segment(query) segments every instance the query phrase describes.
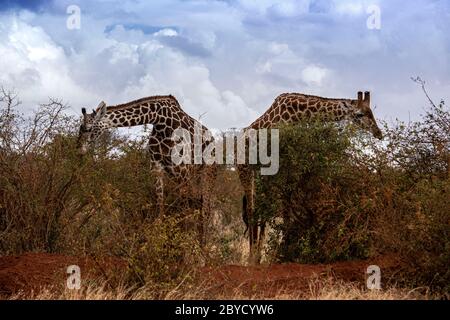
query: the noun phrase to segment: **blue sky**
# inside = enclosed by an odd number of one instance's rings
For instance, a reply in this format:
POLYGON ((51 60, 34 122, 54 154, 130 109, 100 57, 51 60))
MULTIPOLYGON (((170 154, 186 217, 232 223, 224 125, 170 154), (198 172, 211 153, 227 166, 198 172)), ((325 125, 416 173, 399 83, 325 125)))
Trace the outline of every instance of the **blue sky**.
POLYGON ((426 80, 431 95, 436 99, 450 99, 450 0, 412 0, 407 2, 398 0, 297 0, 277 1, 223 0, 219 1, 191 0, 148 1, 136 0, 69 1, 63 0, 19 1, 3 0, 0 5, 0 84, 17 90, 23 102, 23 111, 28 111, 51 96, 61 98, 72 106, 71 112, 78 115, 81 107, 95 107, 101 99, 112 105, 146 96, 171 93, 175 95, 188 113, 197 118, 203 113, 202 121, 209 127, 222 129, 247 125, 268 108, 277 95, 284 92, 299 92, 334 97, 355 97, 358 90, 372 90, 374 112, 379 119, 417 119, 427 103, 419 87, 409 79, 417 75, 426 80), (69 30, 66 26, 68 5, 77 5, 81 10, 81 29, 69 30), (381 9, 381 29, 368 30, 366 22, 370 15, 367 10, 373 4, 381 9))

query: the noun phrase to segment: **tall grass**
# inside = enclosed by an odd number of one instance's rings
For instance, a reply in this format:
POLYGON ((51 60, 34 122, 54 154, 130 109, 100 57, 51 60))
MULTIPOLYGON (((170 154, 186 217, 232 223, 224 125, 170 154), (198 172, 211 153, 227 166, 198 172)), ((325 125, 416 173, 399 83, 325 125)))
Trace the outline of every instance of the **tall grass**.
MULTIPOLYGON (((208 292, 208 288, 203 288, 200 286, 195 287, 190 290, 180 290, 176 287, 162 295, 160 294, 156 295, 153 287, 128 288, 123 286, 119 286, 112 289, 106 285, 99 284, 95 285, 84 286, 79 290, 69 290, 59 291, 52 288, 45 288, 37 292, 27 293, 17 293, 8 298, 14 300, 18 299, 41 300, 145 300, 157 298, 161 300, 184 300, 213 299, 220 300, 224 299, 229 300, 262 300, 268 298, 263 292, 249 294, 248 292, 238 290, 232 291, 216 292, 213 296, 208 292)), ((307 290, 295 292, 281 289, 270 298, 274 300, 423 300, 434 299, 437 297, 432 295, 424 288, 409 289, 392 287, 385 290, 367 290, 356 284, 328 279, 313 279, 309 282, 307 290)))

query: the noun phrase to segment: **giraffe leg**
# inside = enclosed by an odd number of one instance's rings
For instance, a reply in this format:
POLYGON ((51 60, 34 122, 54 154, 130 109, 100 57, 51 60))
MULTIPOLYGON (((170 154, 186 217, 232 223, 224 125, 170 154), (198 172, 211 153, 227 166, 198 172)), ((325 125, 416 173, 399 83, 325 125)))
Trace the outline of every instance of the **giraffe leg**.
POLYGON ((259 264, 261 260, 262 251, 264 243, 265 237, 265 231, 266 223, 265 221, 261 221, 259 226, 259 230, 257 248, 257 252, 256 263, 258 263, 259 264))
POLYGON ((249 249, 249 262, 252 263, 254 262, 254 258, 257 230, 257 226, 254 220, 250 203, 252 197, 250 192, 245 192, 245 194, 243 197, 243 219, 246 226, 246 233, 248 229, 249 249))
POLYGON ((242 201, 242 218, 246 227, 245 231, 244 232, 244 237, 246 234, 249 230, 248 212, 247 211, 247 196, 244 194, 242 201))
POLYGON ((201 177, 202 181, 201 198, 201 212, 199 220, 199 233, 201 241, 200 243, 203 248, 206 244, 206 238, 205 225, 210 219, 212 211, 212 196, 213 192, 214 184, 216 180, 217 172, 217 167, 214 165, 207 165, 202 169, 202 173, 201 177))
POLYGON ((243 205, 243 210, 242 217, 248 231, 249 247, 249 264, 255 264, 258 256, 257 251, 258 225, 254 215, 255 194, 255 190, 254 186, 255 182, 254 177, 254 171, 247 165, 238 165, 238 172, 240 180, 244 190, 243 205))
POLYGON ((255 173, 250 167, 248 174, 250 178, 248 184, 246 198, 247 196, 247 216, 249 223, 250 253, 249 260, 251 264, 259 264, 260 257, 258 242, 258 220, 255 214, 255 200, 256 196, 255 183, 255 173))
POLYGON ((158 215, 161 217, 165 214, 164 195, 164 173, 162 168, 160 164, 158 163, 157 163, 154 171, 156 175, 156 190, 157 206, 159 211, 158 215))
POLYGON ((205 216, 203 211, 202 209, 199 213, 199 215, 197 223, 197 227, 199 240, 200 248, 204 248, 206 244, 205 229, 204 231, 205 225, 205 216))
POLYGON ((203 206, 204 206, 204 202, 203 197, 197 198, 199 197, 194 197, 196 198, 191 199, 189 207, 193 210, 195 219, 194 223, 190 226, 196 228, 197 232, 198 242, 200 246, 201 249, 205 248, 206 242, 205 223, 206 217, 203 206))

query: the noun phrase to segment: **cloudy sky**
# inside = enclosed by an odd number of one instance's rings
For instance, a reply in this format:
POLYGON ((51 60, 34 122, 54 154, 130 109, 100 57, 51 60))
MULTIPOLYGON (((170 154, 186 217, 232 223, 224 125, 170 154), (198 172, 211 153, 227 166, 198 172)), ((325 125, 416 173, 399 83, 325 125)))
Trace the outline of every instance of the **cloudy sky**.
POLYGON ((211 128, 241 127, 247 125, 268 108, 277 95, 284 92, 299 92, 332 97, 355 97, 358 90, 371 90, 376 117, 389 121, 396 118, 404 120, 415 119, 423 112, 426 101, 418 86, 409 79, 418 75, 425 79, 431 95, 436 99, 450 99, 450 1, 446 0, 296 0, 279 1, 269 0, 169 0, 165 1, 123 0, 86 1, 82 0, 1 0, 0 5, 0 85, 15 89, 20 95, 25 113, 50 97, 61 98, 71 106, 70 113, 79 114, 82 106, 93 108, 102 100, 112 105, 147 96, 171 93, 177 97, 185 110, 195 118, 203 114, 202 122, 211 128), (81 10, 80 29, 69 29, 66 21, 72 17, 67 12, 70 5, 75 5, 81 10), (366 26, 374 5, 380 7, 380 29, 370 29, 366 26))

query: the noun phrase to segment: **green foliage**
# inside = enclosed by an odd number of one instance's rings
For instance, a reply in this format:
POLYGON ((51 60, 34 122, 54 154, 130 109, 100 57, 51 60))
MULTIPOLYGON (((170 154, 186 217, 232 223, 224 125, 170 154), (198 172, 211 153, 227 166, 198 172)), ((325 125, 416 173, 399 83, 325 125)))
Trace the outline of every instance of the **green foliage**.
POLYGON ((168 216, 163 218, 160 217, 150 223, 144 223, 141 227, 133 226, 134 232, 124 236, 122 241, 118 242, 114 249, 116 249, 118 255, 122 255, 128 263, 128 272, 126 280, 131 283, 153 285, 156 291, 162 293, 177 284, 181 277, 187 275, 193 265, 198 265, 201 255, 201 251, 196 240, 197 234, 184 230, 183 220, 185 217, 168 216))
MULTIPOLYGON (((163 286, 183 275, 185 271, 198 263, 192 256, 199 256, 197 239, 192 235, 192 228, 187 228, 185 221, 190 213, 185 209, 183 200, 171 204, 165 217, 158 217, 159 212, 156 207, 155 178, 152 172, 146 149, 145 138, 133 141, 111 135, 99 142, 98 148, 83 157, 77 151, 77 132, 78 120, 63 115, 64 105, 54 101, 40 107, 32 118, 28 119, 19 114, 13 99, 6 99, 6 105, 0 114, 0 212, 0 254, 18 254, 31 251, 38 251, 76 255, 104 256, 111 255, 120 257, 127 261, 129 271, 124 280, 134 283, 155 282, 163 286)), ((166 185, 167 201, 172 201, 170 185, 166 185)))
POLYGON ((348 150, 351 146, 349 132, 340 132, 335 125, 318 122, 312 123, 301 123, 295 126, 280 127, 280 172, 273 176, 259 176, 257 180, 257 201, 256 214, 260 219, 269 221, 275 231, 270 241, 276 258, 282 261, 315 262, 327 262, 342 259, 367 257, 368 238, 362 233, 361 224, 368 218, 368 213, 360 210, 361 204, 359 200, 365 193, 364 188, 358 188, 357 176, 354 172, 357 168, 353 167, 348 150))
POLYGON ((432 105, 421 121, 408 124, 398 122, 392 127, 385 125, 383 143, 349 129, 342 132, 332 125, 317 123, 281 128, 280 137, 280 172, 274 176, 259 176, 257 180, 257 197, 256 210, 258 218, 268 222, 272 227, 268 254, 276 261, 294 261, 306 263, 328 262, 374 256, 378 254, 394 254, 407 264, 406 269, 398 273, 397 281, 404 281, 413 286, 423 285, 448 293, 450 280, 448 267, 450 240, 450 201, 448 196, 450 185, 449 153, 450 145, 450 112, 443 102, 438 105, 432 105))
MULTIPOLYGON (((56 252, 66 254, 99 256, 114 255, 126 260, 128 269, 125 279, 132 283, 154 284, 158 290, 165 289, 187 274, 192 267, 204 263, 240 263, 243 255, 240 243, 244 228, 240 220, 241 213, 240 192, 236 176, 227 170, 221 171, 220 184, 216 191, 219 204, 212 209, 219 214, 208 222, 211 253, 200 250, 193 226, 200 213, 185 206, 190 200, 181 198, 177 186, 167 185, 167 216, 159 218, 156 206, 155 181, 149 163, 144 138, 133 141, 112 135, 100 142, 97 150, 81 158, 76 149, 77 120, 64 115, 64 105, 54 100, 40 107, 30 119, 17 112, 17 100, 12 93, 2 90, 0 96, 0 255, 17 254, 30 251, 56 252)), ((397 273, 394 280, 414 286, 425 286, 448 294, 450 279, 448 264, 450 260, 450 168, 450 111, 442 101, 438 106, 433 103, 421 121, 406 124, 398 122, 384 128, 385 139, 380 142, 350 129, 342 131, 336 126, 318 122, 280 128, 280 171, 275 176, 258 176, 257 181, 256 217, 272 226, 268 252, 273 261, 290 261, 317 263, 371 257, 381 254, 393 254, 404 261, 407 267, 397 273)))

